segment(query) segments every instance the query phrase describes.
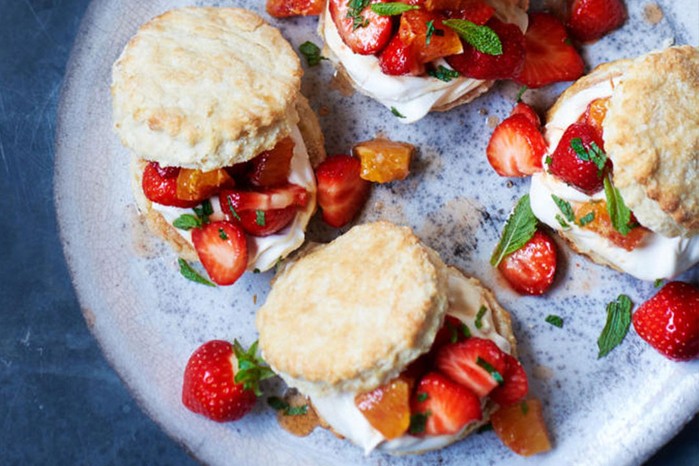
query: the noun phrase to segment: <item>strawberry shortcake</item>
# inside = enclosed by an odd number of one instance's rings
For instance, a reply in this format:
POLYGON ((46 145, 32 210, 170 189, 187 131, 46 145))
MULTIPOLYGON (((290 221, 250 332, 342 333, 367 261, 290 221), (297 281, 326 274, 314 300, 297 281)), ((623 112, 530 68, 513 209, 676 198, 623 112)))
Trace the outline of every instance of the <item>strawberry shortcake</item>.
MULTIPOLYGON (((257 315, 260 350, 272 369, 290 386, 308 396, 315 411, 333 431, 358 445, 367 453, 376 450, 396 454, 412 454, 442 448, 470 434, 488 422, 495 410, 522 403, 528 392, 527 376, 518 359, 509 315, 480 282, 443 263, 436 252, 424 245, 408 228, 382 222, 356 226, 329 244, 309 246, 296 261, 285 264, 273 283, 272 289, 257 315)), ((529 411, 517 408, 501 416, 495 430, 508 431, 518 427, 529 434, 519 453, 532 454, 550 448, 537 400, 528 400, 529 411), (523 412, 532 414, 522 422, 523 412)))
POLYGON ((628 60, 620 60, 600 66, 565 91, 548 113, 545 135, 548 148, 543 171, 533 175, 530 194, 532 210, 539 219, 558 231, 575 250, 597 261, 644 280, 652 280, 676 276, 699 262, 699 102, 699 49, 691 46, 677 46, 628 60))
POLYGON ((316 207, 316 185, 313 167, 324 158, 323 140, 317 118, 300 92, 302 70, 298 57, 279 31, 250 11, 232 8, 190 8, 170 10, 143 25, 128 43, 113 67, 112 95, 115 129, 122 142, 133 154, 132 172, 133 188, 138 207, 155 233, 168 240, 182 258, 180 265, 184 275, 199 281, 204 280, 184 260, 201 261, 211 280, 218 284, 232 284, 246 270, 267 270, 303 243, 305 228, 316 207))

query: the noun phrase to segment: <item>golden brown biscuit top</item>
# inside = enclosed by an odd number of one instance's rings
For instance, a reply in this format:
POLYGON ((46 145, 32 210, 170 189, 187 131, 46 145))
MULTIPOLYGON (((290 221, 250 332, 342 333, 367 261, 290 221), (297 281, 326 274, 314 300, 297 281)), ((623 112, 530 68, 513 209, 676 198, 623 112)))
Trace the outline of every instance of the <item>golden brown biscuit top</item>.
POLYGON ((207 170, 242 162, 273 146, 280 139, 287 136, 298 118, 293 107, 299 91, 302 71, 298 57, 279 31, 253 12, 234 8, 201 8, 191 7, 168 11, 143 25, 129 42, 114 66, 112 90, 115 127, 123 143, 141 158, 157 161, 164 165, 173 165, 207 170))
POLYGON ((648 54, 634 61, 625 73, 620 84, 613 93, 604 122, 604 137, 606 151, 614 163, 614 183, 641 224, 665 236, 693 235, 699 232, 699 49, 691 46, 679 46, 648 54))
POLYGON ((447 308, 446 290, 447 286, 446 267, 432 250, 423 245, 410 229, 382 222, 357 226, 327 245, 319 246, 288 267, 277 277, 266 302, 257 315, 260 346, 264 357, 274 370, 291 385, 310 395, 370 390, 396 376, 412 361, 430 348, 447 308))

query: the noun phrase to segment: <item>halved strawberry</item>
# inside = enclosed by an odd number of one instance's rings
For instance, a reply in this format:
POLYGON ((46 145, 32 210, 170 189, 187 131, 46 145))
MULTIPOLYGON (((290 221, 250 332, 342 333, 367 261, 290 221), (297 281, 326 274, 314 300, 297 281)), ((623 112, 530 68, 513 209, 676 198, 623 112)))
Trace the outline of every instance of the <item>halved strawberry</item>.
MULTIPOLYGON (((350 10, 350 0, 329 0, 329 10, 333 21, 344 43, 355 53, 363 55, 371 55, 380 52, 390 40, 392 31, 392 16, 381 16, 373 12, 369 5, 360 11, 350 10)), ((371 0, 371 3, 379 3, 379 0, 371 0)))
POLYGON ((552 15, 545 13, 530 13, 529 18, 529 25, 524 38, 525 59, 524 65, 519 72, 514 74, 514 80, 531 88, 535 88, 561 81, 572 81, 582 76, 584 69, 584 63, 578 52, 569 42, 566 30, 562 23, 552 15))
POLYGON ((291 160, 293 156, 294 144, 293 140, 289 136, 278 142, 272 150, 264 151, 249 162, 250 166, 249 168, 248 179, 252 185, 260 187, 271 187, 286 184, 289 175, 291 160))
POLYGON ((193 244, 200 260, 212 281, 219 285, 231 285, 243 274, 247 266, 248 259, 247 242, 245 234, 241 228, 227 221, 216 221, 204 225, 200 228, 196 228, 191 231, 193 244))
POLYGON ((463 43, 464 53, 445 57, 450 66, 465 76, 477 79, 509 79, 518 74, 523 65, 525 59, 524 36, 516 25, 502 22, 496 18, 491 18, 486 25, 496 33, 500 39, 503 53, 499 55, 490 55, 479 51, 467 43, 463 43))
POLYGON ((557 266, 557 254, 555 244, 549 235, 541 230, 537 230, 529 241, 521 248, 505 257, 498 266, 499 270, 514 290, 521 294, 538 295, 543 294, 553 283, 557 266))
POLYGON ((686 361, 695 359, 699 357, 699 288, 688 283, 675 281, 668 283, 654 296, 640 306, 634 314, 632 320, 636 332, 655 349, 667 358, 678 361, 686 361))
POLYGON ((436 353, 439 349, 448 344, 457 343, 466 339, 470 336, 470 329, 459 319, 447 314, 443 326, 438 330, 429 353, 436 353))
POLYGON ((600 191, 603 187, 605 175, 612 169, 612 162, 608 158, 601 169, 594 161, 587 156, 582 156, 576 148, 583 147, 583 153, 594 154, 596 150, 593 143, 600 151, 604 152, 604 144, 600 134, 593 126, 583 123, 574 123, 568 127, 562 136, 555 150, 551 156, 549 167, 550 172, 565 182, 573 186, 580 191, 590 195, 600 191))
POLYGON ((337 155, 326 158, 316 169, 316 173, 318 189, 318 203, 322 210, 322 218, 329 226, 340 227, 350 222, 359 212, 364 205, 369 195, 371 184, 360 177, 361 163, 359 159, 348 155, 337 155))
POLYGON ((153 202, 164 205, 177 207, 188 208, 198 205, 201 201, 197 200, 184 200, 177 197, 177 181, 180 170, 178 167, 162 167, 156 162, 150 162, 145 167, 142 178, 142 188, 146 198, 153 202))
POLYGON ((596 40, 622 25, 626 19, 626 10, 622 0, 573 0, 568 11, 569 13, 566 25, 571 34, 576 38, 582 41, 587 42, 596 40))
POLYGON ((239 224, 247 234, 259 237, 269 236, 281 230, 289 224, 294 218, 298 210, 298 206, 290 206, 282 209, 260 210, 244 210, 237 213, 239 217, 231 216, 227 216, 231 222, 239 224))
POLYGON ((447 345, 438 350, 435 363, 438 370, 454 381, 468 388, 480 397, 486 396, 503 381, 503 377, 506 367, 505 353, 496 346, 491 340, 473 337, 461 342, 447 345))
POLYGON ((508 354, 505 354, 506 365, 506 369, 503 375, 504 383, 493 390, 490 394, 490 399, 501 406, 506 406, 517 402, 525 398, 528 392, 528 379, 523 367, 518 360, 508 354))
POLYGON ((325 5, 325 0, 267 0, 266 5, 266 11, 273 17, 281 18, 295 16, 313 16, 321 14, 325 5))
POLYGON ((521 177, 531 175, 542 170, 542 160, 547 148, 545 140, 537 127, 530 121, 530 117, 523 114, 515 114, 502 121, 495 129, 486 148, 486 154, 490 164, 500 176, 521 177))
POLYGON ((227 190, 220 191, 220 200, 221 208, 224 213, 235 216, 231 209, 238 213, 241 211, 252 210, 252 211, 261 210, 283 209, 290 206, 294 206, 305 207, 308 201, 308 193, 303 187, 293 184, 288 184, 272 188, 261 189, 257 191, 251 191, 239 189, 227 190))
POLYGON ((253 344, 247 352, 236 340, 234 344, 220 340, 214 340, 203 344, 192 353, 185 368, 182 392, 182 402, 190 410, 218 422, 236 421, 251 411, 260 393, 258 386, 259 381, 274 375, 271 371, 256 354, 257 344, 253 344))
POLYGON ((379 55, 379 64, 383 73, 391 76, 408 75, 412 75, 416 76, 425 72, 425 66, 418 62, 417 54, 411 46, 403 41, 399 34, 396 34, 379 55))
POLYGON ((521 114, 527 117, 536 127, 539 131, 541 127, 541 121, 538 114, 536 112, 532 107, 525 103, 520 101, 521 102, 517 102, 510 114, 512 116, 517 114, 521 114))
POLYGON ((482 411, 479 398, 467 388, 452 381, 437 372, 430 372, 421 379, 416 388, 411 403, 411 409, 412 417, 409 432, 414 435, 450 435, 458 433, 468 424, 482 420, 482 411))
POLYGON ((460 0, 456 2, 456 6, 452 6, 440 9, 447 10, 446 14, 448 18, 461 19, 467 20, 479 25, 484 25, 492 18, 495 12, 495 9, 483 0, 460 0))

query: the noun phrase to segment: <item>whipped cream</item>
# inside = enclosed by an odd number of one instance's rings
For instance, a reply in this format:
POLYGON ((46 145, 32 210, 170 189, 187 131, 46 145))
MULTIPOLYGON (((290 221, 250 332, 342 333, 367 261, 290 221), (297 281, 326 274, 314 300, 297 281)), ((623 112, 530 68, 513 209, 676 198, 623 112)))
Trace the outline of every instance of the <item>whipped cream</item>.
MULTIPOLYGON (((341 63, 359 91, 376 100, 388 108, 396 110, 406 118, 398 118, 402 123, 412 123, 422 118, 433 109, 453 103, 466 94, 482 85, 487 81, 463 77, 458 77, 447 82, 428 76, 392 76, 383 74, 377 56, 356 54, 344 43, 333 21, 327 5, 325 11, 321 18, 319 27, 323 34, 326 46, 332 52, 330 57, 333 61, 341 63)), ((503 21, 515 23, 524 31, 527 26, 527 17, 521 10, 501 1, 493 2, 498 10, 498 15, 503 21)), ((445 60, 436 60, 433 65, 451 69, 445 60)))
MULTIPOLYGON (((669 238, 653 232, 647 234, 639 246, 630 252, 617 246, 599 234, 569 222, 570 227, 565 229, 566 233, 574 238, 581 253, 593 255, 602 259, 622 271, 639 279, 651 281, 662 278, 671 278, 683 272, 699 261, 699 236, 689 237, 680 236, 669 238)), ((571 203, 582 203, 605 199, 603 190, 590 196, 579 191, 547 172, 540 172, 533 175, 530 190, 530 201, 532 210, 537 218, 556 230, 564 230, 555 217, 561 212, 552 198, 552 194, 571 203)), ((545 134, 550 154, 554 151, 567 127, 576 122, 593 100, 611 96, 620 79, 614 78, 596 84, 577 93, 564 101, 545 128, 545 134)))
MULTIPOLYGON (((462 431, 451 435, 419 437, 407 434, 392 440, 386 440, 383 435, 370 424, 355 404, 356 393, 344 393, 312 397, 313 406, 321 417, 337 432, 361 447, 367 455, 375 449, 393 454, 409 454, 443 447, 458 439, 465 430, 475 428, 473 423, 466 425, 462 431)), ((457 318, 467 325, 473 336, 492 340, 498 347, 509 354, 512 350, 509 341, 496 332, 490 303, 481 288, 475 285, 473 279, 468 278, 455 269, 449 267, 448 288, 448 296, 449 307, 446 314, 457 318), (477 328, 475 324, 477 314, 482 305, 489 310, 481 317, 481 329, 477 328)))
MULTIPOLYGON (((315 209, 316 203, 316 186, 315 177, 303 139, 296 125, 290 135, 294 142, 294 151, 291 161, 288 182, 304 187, 309 194, 308 202, 305 208, 299 210, 291 223, 277 233, 263 237, 247 235, 248 255, 248 263, 247 270, 265 271, 270 269, 281 259, 302 245, 305 237, 305 229, 315 209)), ((168 223, 172 224, 174 220, 184 214, 191 213, 191 209, 182 208, 152 203, 152 208, 161 214, 168 223)), ((214 221, 226 219, 221 209, 218 195, 210 199, 214 212, 209 218, 214 221)), ((191 235, 191 231, 176 229, 179 234, 193 246, 191 235)))

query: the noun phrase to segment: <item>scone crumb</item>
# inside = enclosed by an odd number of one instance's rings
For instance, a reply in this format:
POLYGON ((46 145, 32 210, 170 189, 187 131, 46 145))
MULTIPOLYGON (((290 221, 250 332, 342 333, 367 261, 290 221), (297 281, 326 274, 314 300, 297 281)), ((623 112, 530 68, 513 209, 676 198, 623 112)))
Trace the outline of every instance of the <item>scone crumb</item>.
POLYGON ((496 128, 500 122, 500 119, 496 116, 489 116, 486 120, 487 126, 491 128, 492 129, 496 128))
POLYGON ((539 378, 537 379, 547 380, 551 379, 553 376, 553 370, 550 368, 542 365, 538 365, 534 367, 533 372, 534 377, 539 378))
POLYGON ((644 6, 644 17, 647 22, 652 25, 658 24, 663 18, 664 14, 661 8, 658 4, 654 3, 649 3, 644 6))

